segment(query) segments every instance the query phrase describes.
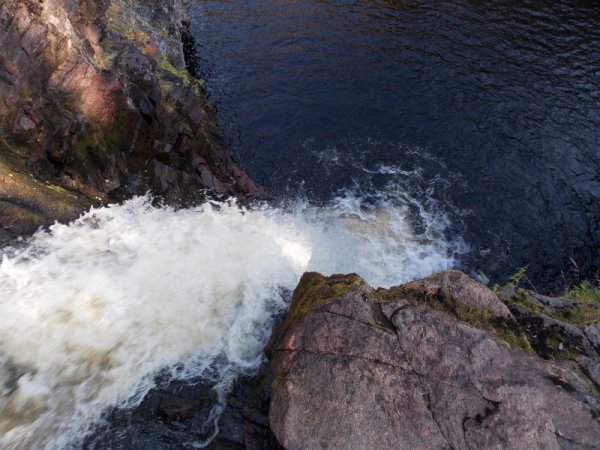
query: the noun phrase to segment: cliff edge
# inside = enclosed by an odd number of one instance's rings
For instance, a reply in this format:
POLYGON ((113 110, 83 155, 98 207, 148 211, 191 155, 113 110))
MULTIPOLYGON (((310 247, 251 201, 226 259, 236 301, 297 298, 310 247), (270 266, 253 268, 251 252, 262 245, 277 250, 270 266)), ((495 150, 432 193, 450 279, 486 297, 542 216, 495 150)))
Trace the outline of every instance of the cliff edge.
POLYGON ((149 191, 172 204, 187 204, 202 201, 207 191, 217 195, 235 195, 243 199, 265 196, 265 191, 251 181, 226 150, 214 116, 200 88, 201 81, 191 78, 185 66, 182 39, 187 36, 186 14, 184 1, 143 0, 132 2, 121 0, 5 0, 0 5, 0 225, 0 243, 17 235, 30 233, 41 225, 77 217, 83 209, 149 191))
MULTIPOLYGON (((387 290, 374 290, 355 274, 326 277, 316 273, 305 273, 295 292, 287 319, 274 333, 269 350, 273 376, 269 425, 285 449, 343 448, 411 449, 430 448, 597 448, 600 441, 600 341, 598 317, 579 327, 546 315, 552 313, 533 299, 534 294, 522 291, 515 297, 511 291, 503 293, 504 302, 494 293, 459 271, 449 271, 387 290)), ((572 309, 586 306, 545 297, 539 300, 572 309)))

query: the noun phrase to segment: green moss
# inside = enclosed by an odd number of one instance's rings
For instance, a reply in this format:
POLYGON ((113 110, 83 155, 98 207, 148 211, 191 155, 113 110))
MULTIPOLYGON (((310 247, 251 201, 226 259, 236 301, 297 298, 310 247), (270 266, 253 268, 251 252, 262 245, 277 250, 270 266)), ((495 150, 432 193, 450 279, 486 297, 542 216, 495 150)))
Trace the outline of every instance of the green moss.
POLYGON ((315 272, 307 272, 302 277, 293 295, 288 314, 287 325, 289 326, 302 318, 314 307, 332 300, 342 295, 357 286, 363 283, 362 279, 356 274, 344 275, 334 275, 327 277, 315 272))
POLYGON ((584 281, 578 285, 566 292, 565 297, 575 300, 585 304, 592 305, 600 308, 600 280, 596 280, 595 284, 588 281, 584 281))
POLYGON ((585 380, 580 380, 581 384, 582 387, 592 395, 596 396, 600 395, 600 388, 593 383, 592 381, 583 379, 585 380))
MULTIPOLYGON (((170 62, 166 56, 161 53, 158 53, 155 58, 160 69, 174 76, 180 80, 184 86, 192 88, 195 95, 202 100, 203 94, 201 89, 205 81, 202 79, 193 78, 185 68, 178 69, 170 62)), ((161 86, 161 91, 165 94, 167 93, 163 86, 161 86)))
MULTIPOLYGON (((131 42, 139 48, 150 39, 149 33, 143 30, 143 23, 141 23, 139 19, 135 19, 122 10, 119 4, 113 2, 107 10, 106 15, 108 30, 131 42)), ((148 28, 147 23, 145 28, 148 28)))
POLYGON ((0 137, 0 146, 6 149, 15 155, 21 157, 26 156, 30 153, 30 149, 28 146, 14 142, 15 141, 10 142, 0 137))
POLYGON ((395 330, 391 328, 385 326, 377 322, 374 319, 370 319, 367 323, 367 325, 390 334, 394 334, 395 336, 395 330))
POLYGON ((204 97, 201 89, 205 82, 205 80, 201 79, 194 79, 192 83, 192 86, 194 90, 196 97, 200 98, 204 97))
POLYGON ((487 331, 512 348, 519 348, 529 354, 533 354, 534 352, 525 334, 521 331, 516 329, 514 325, 501 318, 493 316, 489 310, 482 308, 477 308, 459 301, 452 297, 448 292, 443 291, 439 294, 427 299, 429 306, 439 311, 447 313, 455 317, 461 321, 479 329, 487 331))
POLYGON ((444 290, 434 295, 426 298, 425 300, 429 306, 436 310, 449 314, 464 322, 469 324, 477 328, 487 330, 491 329, 494 318, 488 309, 478 308, 456 300, 449 292, 444 290))
POLYGON ((465 322, 473 325, 480 328, 484 328, 487 326, 491 325, 492 314, 486 309, 478 308, 471 306, 461 302, 455 302, 454 308, 454 312, 457 317, 461 320, 465 322))
POLYGON ((194 130, 190 123, 186 120, 184 120, 180 122, 181 127, 191 136, 194 136, 194 130))
POLYGON ((271 384, 271 389, 275 389, 280 386, 283 380, 282 381, 282 377, 278 376, 274 378, 271 384))
POLYGON ((531 346, 525 334, 508 328, 502 329, 495 329, 494 334, 501 340, 506 343, 511 347, 515 348, 519 348, 529 354, 534 354, 533 348, 531 346))
POLYGON ((550 358, 556 360, 574 360, 582 353, 576 349, 571 347, 563 342, 557 337, 553 335, 545 337, 545 344, 550 354, 550 358), (560 348, 562 343, 562 349, 560 348))
POLYGON ((551 315, 556 319, 576 326, 580 327, 600 321, 600 309, 599 305, 587 304, 581 304, 581 305, 573 307, 559 313, 551 315))
POLYGON ((515 289, 516 294, 508 298, 507 300, 512 303, 517 304, 524 307, 530 311, 537 313, 545 313, 545 309, 543 306, 528 300, 526 292, 519 289, 515 289))
POLYGON ((102 53, 96 57, 95 60, 96 66, 101 69, 108 69, 109 65, 109 59, 107 58, 105 53, 102 53))
POLYGON ((35 231, 35 229, 47 223, 46 218, 30 209, 19 206, 19 205, 6 202, 0 200, 0 217, 4 226, 18 231, 27 230, 31 232, 35 231))
POLYGON ((179 69, 173 66, 166 56, 161 53, 157 53, 156 60, 160 69, 165 71, 180 79, 184 86, 190 86, 191 82, 190 80, 191 78, 188 72, 185 68, 179 69))
POLYGON ((0 195, 5 203, 3 209, 5 223, 9 223, 22 229, 28 228, 28 224, 35 226, 52 219, 68 219, 77 217, 81 211, 87 207, 88 203, 82 200, 72 193, 58 186, 40 182, 31 176, 14 170, 0 161, 0 195))
POLYGON ((565 297, 572 299, 578 302, 579 304, 559 312, 554 312, 543 306, 528 299, 527 291, 516 288, 515 294, 505 299, 505 301, 522 306, 532 313, 539 314, 543 314, 560 321, 568 323, 579 327, 599 321, 600 321, 600 287, 592 286, 589 282, 585 282, 565 293, 565 297))
POLYGON ((100 149, 100 143, 98 139, 98 133, 87 127, 79 134, 78 133, 76 140, 71 147, 75 161, 75 167, 83 174, 92 169, 101 166, 101 167, 107 163, 106 159, 100 149))

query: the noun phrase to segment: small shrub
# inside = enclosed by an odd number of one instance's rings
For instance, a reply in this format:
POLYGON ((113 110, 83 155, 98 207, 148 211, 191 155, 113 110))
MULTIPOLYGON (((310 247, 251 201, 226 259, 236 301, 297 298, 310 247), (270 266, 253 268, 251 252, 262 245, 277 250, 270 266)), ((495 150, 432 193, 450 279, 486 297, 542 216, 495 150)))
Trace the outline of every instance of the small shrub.
POLYGON ((507 286, 515 288, 519 286, 520 282, 523 278, 528 270, 528 265, 520 267, 517 272, 516 272, 508 278, 507 282, 507 286))
POLYGON ((595 280, 597 281, 593 284, 588 281, 583 281, 578 285, 570 289, 566 292, 565 297, 573 299, 585 304, 600 306, 600 280, 595 280))

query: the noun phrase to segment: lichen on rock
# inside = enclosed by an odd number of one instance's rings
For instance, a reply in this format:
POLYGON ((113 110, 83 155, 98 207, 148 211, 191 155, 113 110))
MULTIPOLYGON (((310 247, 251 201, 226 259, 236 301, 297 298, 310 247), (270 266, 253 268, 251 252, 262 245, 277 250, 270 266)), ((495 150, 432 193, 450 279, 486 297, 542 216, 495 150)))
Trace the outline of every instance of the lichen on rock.
MULTIPOLYGON (((266 196, 265 191, 254 184, 237 164, 225 147, 213 113, 199 87, 200 81, 193 79, 186 70, 182 39, 187 22, 185 1, 142 0, 134 2, 122 0, 47 0, 42 2, 7 0, 0 5, 0 161, 13 172, 62 189, 62 193, 84 199, 81 206, 117 201, 150 191, 168 202, 182 205, 202 201, 208 192, 223 196, 235 195, 243 199, 266 196)), ((0 222, 8 232, 17 235, 32 227, 15 226, 15 208, 0 210, 0 222)), ((22 223, 29 217, 35 226, 66 218, 61 215, 28 216, 23 210, 22 223)), ((36 214, 15 191, 1 200, 36 214)))
POLYGON ((269 347, 273 378, 270 420, 273 431, 284 447, 290 449, 320 448, 326 445, 333 448, 559 448, 566 446, 594 448, 600 440, 600 398, 598 394, 597 357, 579 354, 579 363, 543 360, 529 344, 529 335, 519 320, 494 293, 460 272, 448 271, 391 289, 374 291, 356 275, 325 277, 315 273, 305 275, 298 287, 287 320, 274 337, 269 347), (334 286, 344 286, 337 295, 334 286))

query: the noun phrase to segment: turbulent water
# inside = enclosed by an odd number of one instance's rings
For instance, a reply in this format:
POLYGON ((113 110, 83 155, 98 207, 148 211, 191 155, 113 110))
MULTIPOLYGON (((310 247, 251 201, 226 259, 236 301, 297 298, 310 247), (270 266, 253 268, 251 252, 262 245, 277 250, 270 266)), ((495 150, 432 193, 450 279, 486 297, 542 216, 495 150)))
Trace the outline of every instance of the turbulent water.
POLYGON ((599 9, 590 2, 553 3, 541 9, 536 1, 497 2, 485 6, 466 0, 432 2, 299 0, 290 3, 267 0, 244 3, 214 0, 198 2, 192 9, 192 28, 197 37, 200 76, 225 128, 227 141, 253 177, 277 193, 282 203, 241 208, 234 202, 210 202, 193 209, 158 208, 147 197, 89 212, 71 225, 55 225, 14 249, 0 249, 0 449, 77 448, 89 429, 115 407, 135 406, 159 380, 208 378, 222 394, 239 373, 255 370, 274 318, 284 310, 289 294, 304 271, 358 273, 374 286, 390 286, 462 263, 492 275, 509 274, 525 263, 537 264, 539 280, 552 278, 572 257, 588 275, 599 267, 600 194, 598 136, 600 122, 599 9))
POLYGON ((406 170, 422 167, 425 181, 442 177, 449 185, 429 192, 427 183, 412 191, 421 200, 433 194, 454 222, 453 235, 464 235, 472 251, 461 260, 469 270, 479 269, 500 283, 522 266, 529 265, 528 275, 539 290, 564 287, 560 274, 577 264, 581 275, 593 276, 600 268, 600 34, 600 8, 597 2, 578 0, 563 2, 520 0, 485 2, 470 0, 317 0, 232 2, 228 0, 202 0, 191 7, 192 31, 197 39, 198 68, 210 100, 215 105, 229 145, 253 178, 279 194, 300 189, 312 198, 327 199, 340 188, 371 183, 376 185, 400 178, 394 173, 375 177, 363 171, 364 163, 400 166, 406 170))
POLYGON ((270 331, 273 316, 280 313, 303 271, 357 272, 375 286, 388 286, 452 266, 454 253, 461 250, 460 244, 450 244, 443 238, 446 219, 396 191, 365 198, 348 193, 319 208, 300 201, 280 207, 261 205, 246 210, 232 202, 208 203, 193 209, 174 209, 152 206, 148 198, 137 198, 120 205, 92 210, 70 225, 54 225, 48 232, 39 232, 26 246, 16 250, 5 249, 0 269, 0 393, 0 448, 66 448, 80 442, 84 431, 113 406, 134 406, 153 385, 157 374, 173 380, 208 375, 224 390, 236 373, 259 366, 261 350, 270 331))

